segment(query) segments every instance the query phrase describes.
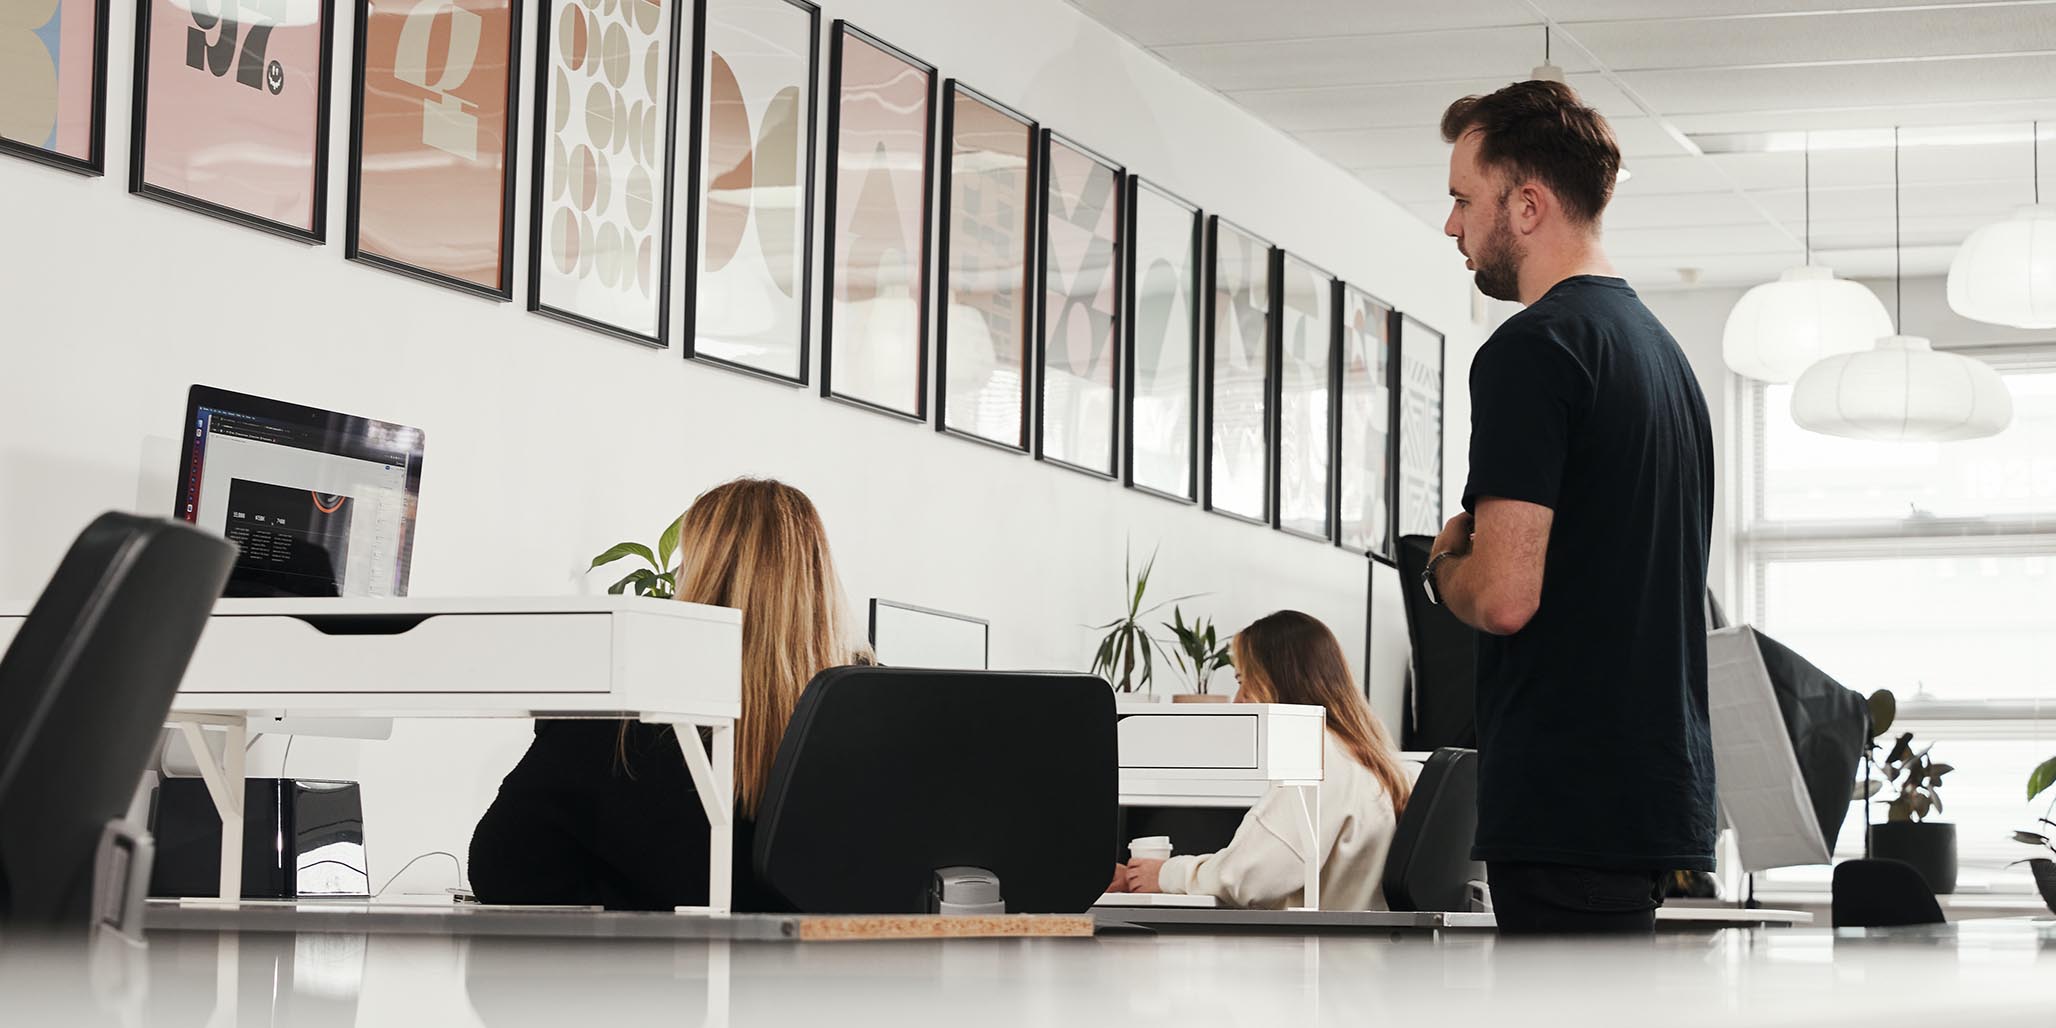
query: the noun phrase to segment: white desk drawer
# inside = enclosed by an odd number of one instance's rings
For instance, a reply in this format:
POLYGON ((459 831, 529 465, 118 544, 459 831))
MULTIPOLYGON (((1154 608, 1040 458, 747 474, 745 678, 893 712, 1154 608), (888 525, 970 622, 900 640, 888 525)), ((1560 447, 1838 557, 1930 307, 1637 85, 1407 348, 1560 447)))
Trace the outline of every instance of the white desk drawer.
POLYGON ((1127 769, 1257 769, 1259 754, 1259 719, 1256 714, 1240 715, 1186 716, 1144 713, 1124 713, 1116 726, 1120 768, 1127 769))
POLYGON ((230 696, 238 694, 409 693, 606 693, 612 684, 613 618, 606 613, 525 613, 515 614, 425 616, 404 631, 333 635, 316 627, 315 621, 347 631, 348 617, 307 619, 283 615, 214 617, 203 634, 181 688, 182 693, 230 696))

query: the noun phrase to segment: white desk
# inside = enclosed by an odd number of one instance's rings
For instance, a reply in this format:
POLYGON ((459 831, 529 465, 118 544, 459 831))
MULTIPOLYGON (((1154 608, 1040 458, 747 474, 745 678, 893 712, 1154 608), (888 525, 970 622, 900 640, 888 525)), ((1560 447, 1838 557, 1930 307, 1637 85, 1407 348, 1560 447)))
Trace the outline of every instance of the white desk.
POLYGON ((1298 796, 1306 832, 1304 907, 1320 909, 1320 785, 1323 778, 1325 711, 1317 706, 1273 704, 1160 704, 1126 703, 1117 705, 1120 804, 1124 806, 1249 808, 1272 786, 1292 787, 1298 796))
MULTIPOLYGON (((598 596, 525 599, 280 599, 220 600, 199 642, 168 719, 189 742, 224 825, 219 894, 225 902, 240 899, 245 738, 252 720, 285 717, 627 718, 705 728, 712 734, 712 758, 698 746, 698 732, 679 731, 681 749, 711 826, 709 909, 726 913, 731 893, 734 722, 740 711, 741 617, 734 609, 632 597, 598 596), (215 725, 228 734, 221 761, 213 760, 200 730, 215 725)), ((0 648, 11 640, 23 615, 0 615, 0 648)))

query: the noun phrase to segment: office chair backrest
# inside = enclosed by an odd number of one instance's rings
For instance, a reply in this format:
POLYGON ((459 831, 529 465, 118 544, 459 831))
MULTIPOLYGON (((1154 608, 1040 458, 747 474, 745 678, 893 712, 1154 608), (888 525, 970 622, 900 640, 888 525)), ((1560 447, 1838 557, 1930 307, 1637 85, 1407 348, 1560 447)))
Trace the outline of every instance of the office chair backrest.
POLYGON ((0 661, 0 924, 29 928, 84 930, 93 919, 95 854, 107 824, 126 814, 196 643, 233 564, 237 549, 227 541, 181 523, 109 512, 92 521, 72 545, 0 661))
POLYGON ((1473 748, 1477 745, 1475 702, 1477 633, 1444 608, 1430 603, 1421 585, 1434 538, 1414 534, 1399 539, 1397 562, 1411 654, 1412 682, 1401 730, 1401 748, 1409 750, 1428 750, 1448 746, 1473 748))
POLYGON ((1848 860, 1835 866, 1832 884, 1832 921, 1834 927, 1877 928, 1943 923, 1945 918, 1936 897, 1915 868, 1901 861, 1882 859, 1848 860))
POLYGON ((1420 773, 1396 830, 1384 872, 1383 889, 1388 906, 1395 911, 1449 912, 1470 910, 1469 882, 1484 879, 1483 866, 1470 858, 1476 832, 1477 804, 1477 751, 1445 747, 1432 754, 1420 773))
POLYGON ((938 871, 975 867, 996 875, 1007 913, 1083 913, 1106 889, 1116 855, 1118 781, 1114 703, 1106 682, 1086 675, 848 667, 825 670, 808 684, 788 725, 757 813, 754 864, 759 880, 803 913, 924 913, 936 908, 930 897, 938 871))

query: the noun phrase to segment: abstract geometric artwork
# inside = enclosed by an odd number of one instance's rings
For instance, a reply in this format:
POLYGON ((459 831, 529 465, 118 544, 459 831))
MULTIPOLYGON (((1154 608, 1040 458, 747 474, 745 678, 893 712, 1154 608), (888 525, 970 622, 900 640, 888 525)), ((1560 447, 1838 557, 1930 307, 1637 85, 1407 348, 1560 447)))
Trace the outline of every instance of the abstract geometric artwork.
POLYGON ((1196 424, 1200 309, 1197 298, 1202 236, 1200 210, 1134 175, 1130 177, 1129 222, 1130 299, 1127 362, 1129 389, 1126 476, 1130 487, 1185 502, 1197 499, 1196 424))
POLYGON ((926 329, 931 130, 936 84, 935 69, 840 20, 832 33, 829 143, 827 301, 824 306, 822 394, 888 414, 925 422, 926 329))
POLYGON ((1260 524, 1269 524, 1271 326, 1275 308, 1271 245, 1216 215, 1209 218, 1212 260, 1208 287, 1207 382, 1209 424, 1206 493, 1207 509, 1260 524))
POLYGON ((517 0, 366 0, 359 4, 347 256, 433 282, 502 299, 512 297, 513 153, 520 15, 517 0))
POLYGON ((1401 396, 1397 426, 1399 462, 1398 527, 1400 535, 1436 535, 1442 529, 1442 467, 1444 336, 1409 316, 1403 316, 1398 345, 1401 371, 1401 396))
POLYGON ((1328 542, 1331 531, 1331 444, 1334 353, 1334 278, 1296 256, 1285 254, 1282 269, 1277 406, 1278 413, 1277 492, 1277 527, 1288 532, 1328 542))
POLYGON ((819 10, 805 0, 703 0, 699 38, 693 203, 697 218, 687 280, 687 356, 798 384, 806 382, 812 215, 812 178, 819 10))
POLYGON ((1028 390, 1033 244, 1035 124, 1026 117, 953 80, 944 88, 944 137, 950 150, 942 168, 944 313, 937 327, 939 429, 1022 451, 1028 450, 1028 390))
POLYGON ((529 309, 627 340, 660 347, 668 345, 671 215, 668 209, 677 75, 675 56, 680 0, 540 0, 538 84, 540 138, 536 141, 531 236, 529 309))
POLYGON ((107 9, 102 0, 0 0, 0 150, 65 169, 96 175, 103 171, 101 113, 104 103, 107 9))
POLYGON ((1041 399, 1037 454, 1044 460, 1111 479, 1116 475, 1117 398, 1120 327, 1120 237, 1123 172, 1117 166, 1054 133, 1044 131, 1045 213, 1042 225, 1041 399))
POLYGON ((138 13, 135 77, 138 83, 131 156, 131 192, 308 242, 325 240, 329 63, 332 9, 330 0, 145 0, 138 13))
POLYGON ((1339 544, 1351 551, 1391 558, 1392 383, 1391 308, 1352 284, 1342 290, 1340 424, 1337 458, 1339 470, 1339 544))

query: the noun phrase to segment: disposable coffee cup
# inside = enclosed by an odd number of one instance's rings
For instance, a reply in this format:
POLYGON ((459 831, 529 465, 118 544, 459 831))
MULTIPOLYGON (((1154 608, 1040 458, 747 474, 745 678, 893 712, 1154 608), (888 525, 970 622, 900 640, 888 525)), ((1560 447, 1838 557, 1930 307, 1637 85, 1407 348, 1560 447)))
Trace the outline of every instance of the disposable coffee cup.
POLYGON ((1143 859, 1166 860, 1171 856, 1171 839, 1167 836, 1151 836, 1132 839, 1129 845, 1130 860, 1143 859))

